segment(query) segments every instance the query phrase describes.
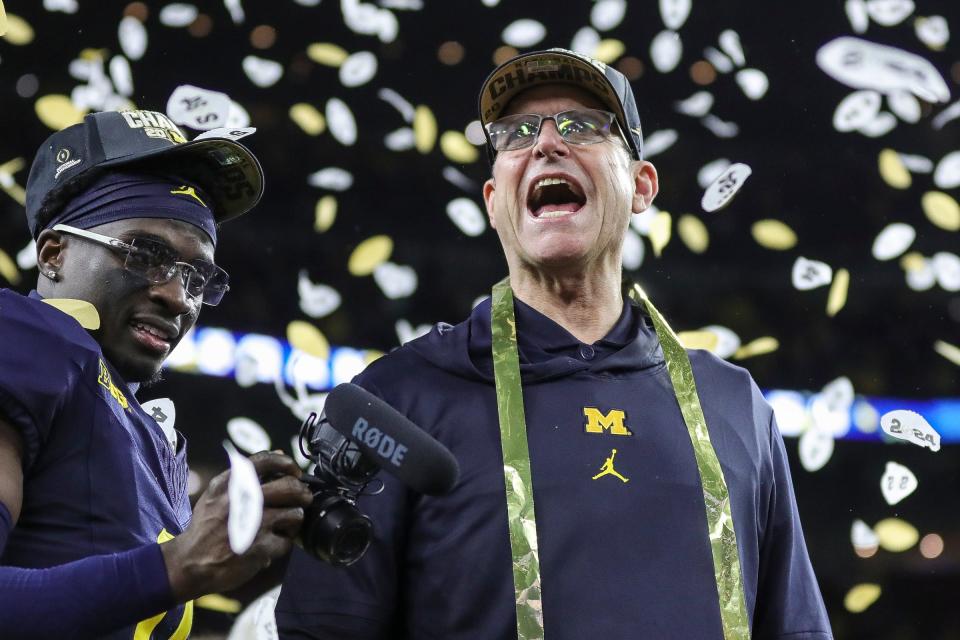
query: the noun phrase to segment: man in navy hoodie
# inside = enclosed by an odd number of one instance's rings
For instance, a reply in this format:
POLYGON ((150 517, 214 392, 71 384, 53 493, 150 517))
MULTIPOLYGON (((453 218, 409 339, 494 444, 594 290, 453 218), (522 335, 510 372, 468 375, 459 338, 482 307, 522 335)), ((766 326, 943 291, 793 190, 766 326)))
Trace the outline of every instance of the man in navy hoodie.
POLYGON ((442 325, 373 364, 356 379, 431 433, 457 456, 461 470, 459 486, 443 498, 417 495, 387 476, 383 494, 360 501, 374 521, 375 540, 364 558, 347 569, 334 569, 295 551, 275 612, 283 638, 497 640, 538 638, 580 640, 787 638, 794 640, 825 640, 833 637, 803 539, 783 443, 772 412, 747 372, 702 351, 685 351, 653 305, 636 289, 632 300, 622 292, 621 251, 630 215, 647 209, 658 192, 657 170, 642 158, 640 120, 627 78, 604 64, 561 49, 523 54, 501 65, 484 82, 479 105, 492 163, 492 176, 482 188, 489 218, 503 245, 510 276, 460 325, 442 325))

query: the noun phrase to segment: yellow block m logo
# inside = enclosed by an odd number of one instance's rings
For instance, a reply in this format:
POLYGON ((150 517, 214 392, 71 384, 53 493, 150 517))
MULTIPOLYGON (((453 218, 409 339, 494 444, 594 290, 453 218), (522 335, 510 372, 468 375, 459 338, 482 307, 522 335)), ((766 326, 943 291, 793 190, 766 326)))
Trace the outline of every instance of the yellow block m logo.
POLYGON ((621 410, 613 409, 604 415, 598 408, 592 407, 584 407, 583 412, 586 418, 585 429, 586 433, 602 433, 606 431, 613 435, 618 435, 629 436, 633 434, 624 424, 625 417, 625 412, 621 410))

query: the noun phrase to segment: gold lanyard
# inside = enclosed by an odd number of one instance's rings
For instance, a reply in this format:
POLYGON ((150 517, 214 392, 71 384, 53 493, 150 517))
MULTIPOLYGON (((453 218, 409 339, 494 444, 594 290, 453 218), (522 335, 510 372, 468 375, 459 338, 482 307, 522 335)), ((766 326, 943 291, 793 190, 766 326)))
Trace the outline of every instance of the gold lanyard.
MULTIPOLYGON (((514 581, 518 640, 544 639, 543 614, 535 513, 519 364, 513 294, 507 278, 493 286, 491 315, 492 351, 504 466, 505 484, 514 581)), ((750 637, 737 544, 724 474, 711 443, 696 388, 689 357, 672 330, 640 287, 635 284, 630 297, 644 304, 653 321, 665 358, 672 385, 692 443, 703 491, 724 640, 748 640, 750 637)))

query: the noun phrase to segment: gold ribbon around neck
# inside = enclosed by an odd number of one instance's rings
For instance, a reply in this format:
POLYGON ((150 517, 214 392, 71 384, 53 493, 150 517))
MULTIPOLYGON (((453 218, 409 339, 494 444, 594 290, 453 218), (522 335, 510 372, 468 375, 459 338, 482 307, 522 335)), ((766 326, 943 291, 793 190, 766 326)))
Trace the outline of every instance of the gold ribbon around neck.
MULTIPOLYGON (((492 353, 501 437, 515 595, 518 640, 542 640, 544 636, 543 612, 536 522, 519 363, 513 293, 507 278, 493 286, 491 311, 492 353)), ((630 293, 631 298, 643 304, 651 317, 664 354, 675 395, 692 443, 703 492, 724 640, 749 640, 750 636, 738 550, 727 487, 721 466, 712 446, 697 392, 689 357, 673 331, 640 287, 635 284, 630 293)))

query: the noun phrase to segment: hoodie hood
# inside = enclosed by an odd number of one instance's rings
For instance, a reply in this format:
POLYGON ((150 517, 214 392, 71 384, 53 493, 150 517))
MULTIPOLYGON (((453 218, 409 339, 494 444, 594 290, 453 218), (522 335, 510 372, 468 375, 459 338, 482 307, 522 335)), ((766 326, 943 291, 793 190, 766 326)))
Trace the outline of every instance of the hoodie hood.
MULTIPOLYGON (((533 383, 562 377, 585 371, 613 376, 657 366, 663 363, 663 355, 651 320, 639 306, 626 300, 620 317, 607 336, 591 345, 584 344, 555 322, 514 296, 514 308, 518 331, 518 346, 521 376, 524 383, 533 383)), ((408 344, 409 348, 435 366, 452 374, 470 379, 494 380, 491 350, 491 301, 489 297, 479 303, 464 322, 454 325, 439 323, 426 335, 408 344)))

